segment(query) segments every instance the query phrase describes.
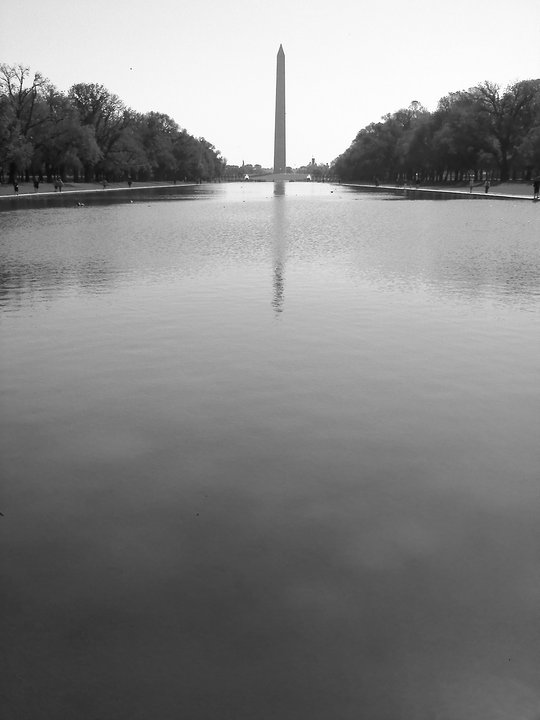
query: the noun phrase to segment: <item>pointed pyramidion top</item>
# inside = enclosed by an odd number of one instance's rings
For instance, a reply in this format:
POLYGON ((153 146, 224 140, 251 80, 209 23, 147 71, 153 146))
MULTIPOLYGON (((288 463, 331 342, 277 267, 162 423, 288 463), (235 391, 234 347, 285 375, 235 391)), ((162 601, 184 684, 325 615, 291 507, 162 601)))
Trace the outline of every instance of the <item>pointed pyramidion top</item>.
POLYGON ((284 54, 284 50, 283 49, 282 44, 280 44, 278 52, 278 56, 280 54, 284 54))

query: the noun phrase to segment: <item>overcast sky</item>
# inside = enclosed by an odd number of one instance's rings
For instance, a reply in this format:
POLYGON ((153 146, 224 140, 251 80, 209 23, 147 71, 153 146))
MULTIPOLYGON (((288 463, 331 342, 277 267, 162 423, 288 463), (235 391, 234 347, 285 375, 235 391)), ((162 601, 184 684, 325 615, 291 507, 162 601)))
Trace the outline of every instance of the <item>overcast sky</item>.
POLYGON ((272 164, 276 53, 282 42, 286 58, 287 163, 295 167, 308 163, 313 156, 317 162, 330 162, 348 147, 360 128, 417 100, 432 111, 441 96, 488 79, 504 86, 514 81, 540 77, 540 0, 316 0, 49 0, 25 0, 19 3, 0 0, 0 61, 12 64, 20 62, 40 71, 64 92, 75 82, 102 83, 136 111, 164 111, 191 133, 211 141, 231 163, 272 164))

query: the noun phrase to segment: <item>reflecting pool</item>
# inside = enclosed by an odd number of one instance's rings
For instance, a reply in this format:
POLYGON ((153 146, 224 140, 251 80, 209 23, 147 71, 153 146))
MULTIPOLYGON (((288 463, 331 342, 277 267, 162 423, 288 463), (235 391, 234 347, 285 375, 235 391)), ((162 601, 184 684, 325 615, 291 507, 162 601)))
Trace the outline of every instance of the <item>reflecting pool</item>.
POLYGON ((250 183, 187 188, 180 198, 103 206, 0 213, 1 425, 2 488, 1 492, 3 718, 110 720, 359 720, 539 719, 540 715, 540 210, 533 202, 485 200, 414 201, 330 185, 250 183))

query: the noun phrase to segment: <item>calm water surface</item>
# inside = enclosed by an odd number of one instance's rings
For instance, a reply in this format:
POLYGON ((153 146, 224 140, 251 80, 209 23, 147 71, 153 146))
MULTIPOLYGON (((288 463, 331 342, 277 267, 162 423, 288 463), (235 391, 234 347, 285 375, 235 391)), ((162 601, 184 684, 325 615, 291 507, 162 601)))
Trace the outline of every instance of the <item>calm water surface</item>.
POLYGON ((394 720, 536 719, 540 718, 540 210, 534 203, 468 200, 411 201, 323 185, 250 184, 200 187, 180 200, 0 213, 1 317, 2 588, 3 716, 7 720, 208 720, 394 720))

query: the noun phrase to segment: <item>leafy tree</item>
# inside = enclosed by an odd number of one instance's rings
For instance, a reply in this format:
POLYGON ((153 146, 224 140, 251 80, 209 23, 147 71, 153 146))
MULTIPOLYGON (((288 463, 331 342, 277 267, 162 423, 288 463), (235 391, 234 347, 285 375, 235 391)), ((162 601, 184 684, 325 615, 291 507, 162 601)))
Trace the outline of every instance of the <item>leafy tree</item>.
POLYGON ((447 180, 461 180, 472 171, 477 177, 485 173, 497 173, 501 180, 522 176, 528 178, 540 168, 540 80, 526 80, 512 85, 503 91, 493 83, 485 82, 471 89, 452 93, 442 98, 433 114, 428 112, 416 101, 410 107, 384 116, 380 122, 372 123, 360 131, 349 148, 336 159, 333 166, 336 173, 344 180, 356 179, 371 180, 376 177, 388 180, 416 176, 433 181, 447 180))
POLYGON ((150 161, 146 153, 143 142, 143 133, 142 126, 144 123, 144 115, 128 111, 128 124, 123 131, 119 140, 116 157, 120 167, 128 178, 139 180, 149 180, 152 176, 152 169, 150 161))
POLYGON ((95 140, 99 149, 99 158, 94 162, 88 158, 84 162, 85 181, 89 182, 94 174, 100 179, 121 169, 123 154, 120 141, 124 131, 129 123, 130 116, 120 98, 101 85, 80 83, 72 86, 69 91, 68 96, 71 102, 78 112, 80 121, 83 126, 92 127, 94 132, 95 140))
POLYGON ((33 145, 31 135, 34 130, 42 121, 39 111, 39 99, 49 82, 37 71, 31 79, 29 67, 20 64, 12 66, 4 63, 0 65, 0 136, 2 140, 0 155, 0 163, 8 167, 9 181, 12 182, 18 174, 24 171, 31 160, 33 152, 33 145))
POLYGON ((536 109, 540 92, 540 80, 525 80, 510 86, 503 93, 497 84, 486 81, 471 90, 469 94, 477 105, 493 140, 493 148, 499 165, 501 181, 508 180, 510 173, 510 164, 525 136, 534 128, 537 117, 536 109))
POLYGON ((388 114, 382 118, 382 122, 372 123, 358 133, 350 148, 335 163, 336 172, 345 179, 359 178, 370 181, 376 178, 387 181, 407 172, 406 163, 406 148, 403 143, 405 131, 410 128, 411 116, 403 109, 392 115, 388 114))
POLYGON ((215 179, 223 175, 225 167, 225 162, 215 147, 204 138, 195 138, 183 130, 177 136, 174 146, 174 152, 177 162, 177 176, 196 181, 215 179))
POLYGON ((442 98, 439 103, 433 118, 433 149, 438 161, 454 179, 460 179, 471 171, 479 167, 481 158, 490 155, 493 151, 493 145, 485 124, 482 119, 476 98, 468 92, 456 92, 442 98))
POLYGON ((83 167, 85 163, 96 163, 101 155, 95 139, 93 129, 89 126, 82 126, 77 111, 65 95, 50 85, 41 102, 41 113, 44 118, 33 134, 34 152, 32 163, 32 174, 40 174, 43 167, 50 182, 53 175, 65 176, 68 169, 77 177, 79 172, 83 167))
POLYGON ((525 178, 530 181, 535 168, 540 170, 540 113, 539 111, 535 124, 531 128, 518 147, 516 152, 517 156, 525 168, 525 178))
POLYGON ((179 128, 176 122, 166 114, 154 112, 150 112, 142 117, 140 126, 141 140, 153 175, 161 178, 174 179, 177 169, 177 162, 174 152, 174 144, 179 132, 179 128))

